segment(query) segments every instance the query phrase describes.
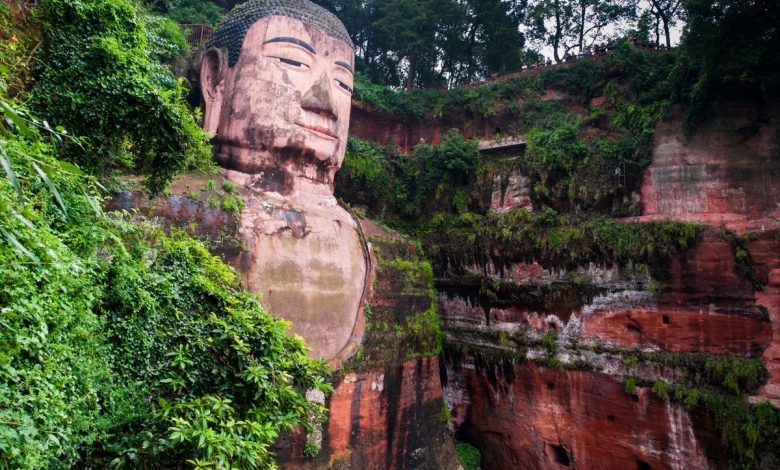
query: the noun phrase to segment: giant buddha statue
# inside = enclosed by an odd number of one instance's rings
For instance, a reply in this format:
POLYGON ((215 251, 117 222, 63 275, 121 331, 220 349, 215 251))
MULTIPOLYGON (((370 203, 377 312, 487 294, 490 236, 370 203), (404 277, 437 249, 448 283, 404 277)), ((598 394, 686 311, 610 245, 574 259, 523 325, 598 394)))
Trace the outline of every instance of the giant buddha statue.
POLYGON ((226 177, 246 188, 246 205, 241 214, 241 231, 249 254, 240 266, 246 288, 261 294, 268 310, 292 322, 292 330, 306 339, 316 356, 338 363, 354 346, 353 334, 367 288, 368 256, 355 219, 338 204, 333 194, 333 177, 342 164, 348 135, 354 67, 354 47, 342 23, 331 13, 307 0, 249 0, 230 12, 207 43, 201 60, 200 82, 204 103, 204 127, 213 134, 215 160, 225 169, 226 177))

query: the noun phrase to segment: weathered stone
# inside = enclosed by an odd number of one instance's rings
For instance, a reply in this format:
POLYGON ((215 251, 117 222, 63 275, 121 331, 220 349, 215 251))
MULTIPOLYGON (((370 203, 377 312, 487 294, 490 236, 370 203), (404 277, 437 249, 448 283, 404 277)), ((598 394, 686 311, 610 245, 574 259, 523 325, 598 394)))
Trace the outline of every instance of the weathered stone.
POLYGON ((608 376, 588 371, 557 370, 532 363, 515 363, 503 361, 493 364, 469 355, 451 353, 446 356, 445 396, 461 436, 481 449, 485 468, 506 469, 512 468, 535 469, 568 468, 578 469, 601 468, 637 468, 702 469, 722 467, 722 463, 708 461, 698 435, 708 430, 695 427, 687 412, 680 405, 662 401, 645 389, 640 389, 634 394, 625 393, 623 384, 608 376))
POLYGON ((333 193, 333 176, 343 161, 350 115, 350 91, 354 61, 352 45, 342 26, 334 16, 308 1, 250 1, 232 11, 213 38, 201 62, 201 87, 205 100, 204 122, 206 129, 215 133, 215 157, 226 169, 225 176, 241 187, 246 204, 241 213, 240 231, 248 249, 239 266, 245 287, 263 295, 263 303, 273 312, 292 322, 292 331, 304 337, 312 349, 312 355, 337 363, 359 340, 358 321, 367 290, 368 256, 355 219, 336 203, 333 193))
POLYGON ((780 177, 780 141, 777 137, 776 123, 767 117, 766 105, 760 100, 743 99, 737 100, 726 100, 720 105, 721 111, 702 124, 690 138, 684 137, 680 117, 660 122, 656 128, 652 163, 645 173, 641 193, 644 220, 672 217, 716 226, 725 225, 737 231, 770 229, 777 227, 777 219, 780 215, 780 185, 776 184, 780 177))

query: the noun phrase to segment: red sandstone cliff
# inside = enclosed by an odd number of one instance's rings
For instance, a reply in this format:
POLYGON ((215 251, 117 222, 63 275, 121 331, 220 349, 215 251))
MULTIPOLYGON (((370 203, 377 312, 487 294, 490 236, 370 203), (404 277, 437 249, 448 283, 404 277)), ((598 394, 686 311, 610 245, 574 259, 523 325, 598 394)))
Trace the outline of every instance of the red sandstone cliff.
POLYGON ((641 190, 641 201, 644 207, 642 220, 672 217, 716 226, 723 225, 740 232, 748 230, 761 231, 777 227, 780 209, 780 141, 776 119, 780 114, 777 103, 767 103, 760 97, 723 98, 718 112, 696 129, 688 139, 682 134, 680 117, 660 122, 656 129, 652 165, 646 170, 641 190))
MULTIPOLYGON (((646 171, 638 200, 645 214, 632 221, 678 219, 708 225, 700 243, 643 273, 600 263, 568 271, 501 257, 506 266, 479 265, 465 266, 466 276, 445 277, 437 281, 445 334, 445 396, 452 410, 454 430, 483 451, 486 468, 727 468, 734 451, 726 442, 723 426, 697 406, 683 406, 681 401, 659 398, 667 387, 692 387, 708 363, 763 360, 769 371, 768 382, 758 390, 752 384, 750 402, 769 400, 780 405, 780 197, 780 145, 775 108, 760 100, 726 100, 720 111, 686 138, 678 116, 658 124, 652 163, 646 171), (493 297, 483 294, 486 281, 496 289, 493 297)), ((771 451, 761 461, 770 469, 778 459, 771 451)), ((724 387, 719 377, 703 387, 724 387)))

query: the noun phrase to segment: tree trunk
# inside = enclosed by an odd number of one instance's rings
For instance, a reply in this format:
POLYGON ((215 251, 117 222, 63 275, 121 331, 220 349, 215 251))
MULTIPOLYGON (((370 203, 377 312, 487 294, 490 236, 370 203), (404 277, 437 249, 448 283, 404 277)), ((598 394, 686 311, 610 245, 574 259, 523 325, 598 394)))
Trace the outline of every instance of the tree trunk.
POLYGON ((416 72, 417 62, 417 56, 416 52, 412 52, 409 56, 409 71, 407 79, 407 84, 406 86, 407 92, 413 91, 416 72))
POLYGON ((562 33, 561 30, 560 6, 558 0, 555 0, 554 4, 555 12, 555 34, 553 40, 553 48, 554 58, 557 64, 562 61, 560 56, 559 51, 560 38, 562 33))
POLYGON ((469 40, 468 44, 467 67, 467 80, 472 81, 477 75, 474 69, 474 57, 473 50, 476 43, 476 34, 478 27, 477 23, 475 19, 470 29, 468 36, 469 40))
POLYGON ((586 15, 587 5, 585 4, 585 0, 580 0, 580 17, 579 40, 578 44, 579 52, 582 53, 584 48, 584 39, 585 29, 586 15))
POLYGON ((667 49, 671 49, 671 46, 670 31, 668 22, 664 19, 664 25, 663 23, 665 36, 666 41, 666 45, 667 49))

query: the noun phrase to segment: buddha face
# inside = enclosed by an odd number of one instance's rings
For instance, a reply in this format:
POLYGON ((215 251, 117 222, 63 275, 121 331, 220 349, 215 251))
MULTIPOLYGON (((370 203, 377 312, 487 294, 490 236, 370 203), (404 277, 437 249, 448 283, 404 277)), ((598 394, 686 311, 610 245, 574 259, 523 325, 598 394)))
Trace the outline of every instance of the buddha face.
POLYGON ((215 132, 219 159, 229 167, 250 173, 256 168, 295 166, 293 173, 303 172, 306 177, 317 178, 316 171, 332 176, 342 163, 348 135, 353 81, 354 53, 349 44, 331 37, 318 28, 286 16, 268 16, 257 21, 247 31, 238 62, 231 68, 227 68, 223 51, 208 50, 201 69, 201 81, 206 104, 204 120, 206 129, 215 132))

